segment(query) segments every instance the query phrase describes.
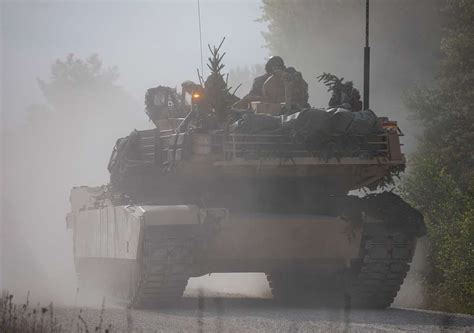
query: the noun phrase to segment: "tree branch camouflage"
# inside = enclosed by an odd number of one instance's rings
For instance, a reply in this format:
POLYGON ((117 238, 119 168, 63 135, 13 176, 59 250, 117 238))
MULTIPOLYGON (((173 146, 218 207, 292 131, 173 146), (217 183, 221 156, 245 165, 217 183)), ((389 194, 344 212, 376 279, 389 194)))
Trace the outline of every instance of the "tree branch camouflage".
POLYGON ((225 40, 224 37, 218 47, 208 45, 211 55, 208 59, 207 67, 209 68, 210 74, 206 80, 204 85, 206 93, 206 99, 214 113, 218 122, 223 123, 227 118, 227 109, 232 104, 238 100, 238 99, 235 95, 230 93, 232 87, 228 87, 228 75, 224 75, 222 71, 225 66, 222 61, 226 53, 220 53, 221 48, 225 40))

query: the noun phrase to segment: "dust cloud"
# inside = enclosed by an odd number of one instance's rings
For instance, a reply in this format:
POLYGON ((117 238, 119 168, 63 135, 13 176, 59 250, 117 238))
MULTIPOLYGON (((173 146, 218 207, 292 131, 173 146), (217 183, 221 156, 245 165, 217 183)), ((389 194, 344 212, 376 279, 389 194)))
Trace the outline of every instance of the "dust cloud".
POLYGON ((138 125, 139 106, 132 100, 126 101, 119 95, 99 91, 95 94, 101 98, 100 108, 91 105, 90 101, 75 101, 75 105, 65 109, 56 110, 38 106, 30 108, 29 120, 24 126, 8 131, 5 136, 5 152, 4 188, 8 189, 4 196, 4 236, 2 243, 5 253, 3 267, 5 271, 6 285, 15 295, 24 296, 28 289, 34 297, 44 300, 52 299, 58 302, 71 302, 76 288, 71 233, 66 231, 65 218, 69 204, 69 191, 74 186, 85 184, 102 184, 107 178, 107 172, 105 167, 112 148, 117 138, 125 135, 138 125))
MULTIPOLYGON (((73 304, 77 301, 92 305, 101 303, 101 295, 76 295, 77 286, 72 249, 72 234, 66 230, 65 216, 69 209, 69 194, 71 187, 82 185, 97 186, 108 182, 107 162, 116 139, 127 135, 134 129, 146 129, 152 126, 145 114, 143 100, 146 89, 160 84, 178 87, 184 80, 197 79, 196 70, 200 64, 196 1, 184 1, 148 3, 102 3, 80 2, 69 3, 51 2, 32 3, 1 1, 2 72, 1 129, 1 199, 2 208, 0 238, 1 264, 0 269, 0 288, 6 288, 21 302, 29 291, 33 301, 73 304), (70 93, 69 103, 51 105, 39 88, 36 78, 49 82, 51 66, 57 58, 64 59, 68 53, 74 53, 77 58, 83 59, 96 52, 106 66, 119 65, 120 76, 112 92, 99 89, 91 92, 93 97, 70 93)), ((259 24, 254 21, 258 14, 259 3, 250 1, 217 3, 213 1, 201 0, 203 45, 214 44, 226 35, 227 66, 247 66, 263 61, 265 52, 259 24), (255 51, 251 53, 239 54, 243 42, 255 51)), ((212 286, 213 276, 196 281, 212 286)), ((221 291, 225 284, 222 280, 216 284, 221 291)), ((245 285, 252 285, 252 279, 246 279, 245 285)))
POLYGON ((398 294, 392 306, 410 308, 424 308, 426 304, 425 301, 425 292, 423 276, 425 276, 428 269, 426 258, 427 258, 429 246, 429 242, 426 235, 418 240, 415 252, 410 269, 398 294))
MULTIPOLYGON (((107 161, 116 139, 126 135, 135 128, 145 129, 151 126, 143 112, 143 96, 145 89, 158 84, 177 86, 183 81, 195 77, 195 70, 199 65, 199 52, 195 4, 192 0, 151 4, 69 3, 46 2, 37 4, 2 2, 1 25, 2 39, 1 106, 2 116, 0 180, 1 194, 0 210, 3 226, 0 230, 0 285, 10 290, 21 300, 28 291, 40 301, 74 304, 76 296, 76 282, 73 259, 71 233, 66 231, 65 216, 69 208, 69 191, 72 186, 105 184, 108 180, 107 161), (34 77, 48 78, 51 62, 71 52, 85 56, 97 51, 106 63, 119 66, 121 77, 118 83, 127 89, 119 95, 97 92, 101 99, 100 107, 88 99, 58 110, 46 105, 34 77)), ((409 133, 405 151, 413 151, 417 128, 408 121, 401 99, 406 88, 417 82, 425 83, 432 79, 438 52, 435 46, 440 29, 435 5, 440 1, 402 1, 373 1, 371 34, 372 58, 372 106, 377 113, 399 120, 403 129, 409 133)), ((290 66, 294 66, 303 73, 310 86, 311 104, 317 107, 326 105, 329 95, 314 76, 323 72, 330 72, 354 81, 357 88, 362 86, 363 9, 362 1, 352 1, 347 8, 324 15, 305 25, 305 32, 313 37, 310 49, 289 45, 279 52, 290 66)), ((262 48, 265 42, 260 34, 266 25, 254 22, 261 14, 259 1, 228 2, 201 1, 204 42, 214 44, 226 35, 226 70, 263 63, 265 57, 274 52, 262 48)), ((268 297, 268 286, 263 274, 213 274, 209 277, 191 279, 187 293, 191 295, 199 289, 228 294, 268 297)), ((407 295, 416 295, 405 285, 397 304, 415 304, 407 295)), ((239 93, 245 94, 251 78, 242 75, 244 87, 239 93)), ((323 1, 320 9, 322 13, 330 4, 323 1)), ((419 291, 417 282, 412 285, 419 291)))

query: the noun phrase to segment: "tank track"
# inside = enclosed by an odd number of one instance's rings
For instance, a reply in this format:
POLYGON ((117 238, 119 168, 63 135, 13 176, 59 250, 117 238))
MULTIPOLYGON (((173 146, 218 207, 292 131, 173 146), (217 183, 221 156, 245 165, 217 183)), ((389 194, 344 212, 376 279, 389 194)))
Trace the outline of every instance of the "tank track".
POLYGON ((139 266, 137 270, 137 277, 132 280, 131 296, 129 306, 133 308, 149 308, 169 305, 181 298, 186 287, 190 274, 189 272, 193 262, 192 242, 187 238, 163 234, 160 231, 160 236, 156 237, 154 232, 149 233, 145 231, 143 245, 142 254, 139 266))
POLYGON ((376 225, 371 228, 366 228, 363 236, 361 250, 361 261, 346 275, 346 305, 362 308, 386 308, 392 303, 398 292, 408 272, 414 252, 416 242, 414 238, 409 236, 403 232, 389 232, 382 226, 376 225))
POLYGON ((367 228, 363 235, 360 260, 354 263, 351 268, 341 276, 337 277, 322 278, 306 272, 283 271, 265 274, 275 299, 286 302, 293 302, 332 305, 343 305, 347 307, 364 308, 386 308, 392 303, 398 292, 409 269, 409 264, 413 256, 415 243, 414 238, 408 236, 402 232, 388 232, 382 225, 375 225, 367 228))

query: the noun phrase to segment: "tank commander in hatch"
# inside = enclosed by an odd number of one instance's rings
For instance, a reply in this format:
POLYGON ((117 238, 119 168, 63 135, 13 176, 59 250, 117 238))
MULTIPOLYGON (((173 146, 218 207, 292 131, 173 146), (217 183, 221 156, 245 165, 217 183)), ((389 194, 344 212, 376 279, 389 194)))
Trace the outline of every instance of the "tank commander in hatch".
POLYGON ((253 82, 252 88, 247 96, 254 97, 263 97, 263 87, 266 80, 273 74, 278 71, 282 71, 286 69, 284 61, 281 57, 277 56, 270 57, 265 66, 266 73, 262 75, 255 78, 253 82))
POLYGON ((285 101, 285 84, 289 84, 291 92, 291 104, 300 108, 305 108, 309 106, 308 101, 308 86, 301 74, 292 67, 286 67, 282 58, 278 56, 272 56, 267 62, 265 66, 266 73, 255 78, 250 92, 243 98, 232 106, 236 108, 248 108, 248 104, 253 101, 258 101, 274 103, 281 103, 285 101))

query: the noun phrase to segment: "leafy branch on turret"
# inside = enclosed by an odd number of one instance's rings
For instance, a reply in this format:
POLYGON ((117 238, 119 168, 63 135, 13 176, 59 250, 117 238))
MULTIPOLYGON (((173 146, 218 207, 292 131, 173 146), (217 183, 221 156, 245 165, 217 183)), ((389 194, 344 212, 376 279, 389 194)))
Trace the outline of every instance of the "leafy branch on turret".
POLYGON ((221 122, 225 117, 226 119, 225 110, 238 99, 234 94, 230 92, 232 88, 228 86, 228 75, 224 75, 222 72, 225 66, 223 63, 223 59, 226 54, 225 52, 221 53, 221 49, 226 37, 224 37, 218 46, 208 46, 211 56, 209 57, 207 66, 210 70, 210 74, 207 78, 204 85, 206 92, 206 96, 209 104, 221 122))
MULTIPOLYGON (((325 73, 324 71, 324 73, 316 77, 320 83, 322 81, 325 86, 328 87, 328 91, 335 91, 345 85, 343 82, 344 78, 338 78, 337 76, 330 73, 325 73)), ((351 84, 352 86, 352 82, 350 82, 351 84)))

